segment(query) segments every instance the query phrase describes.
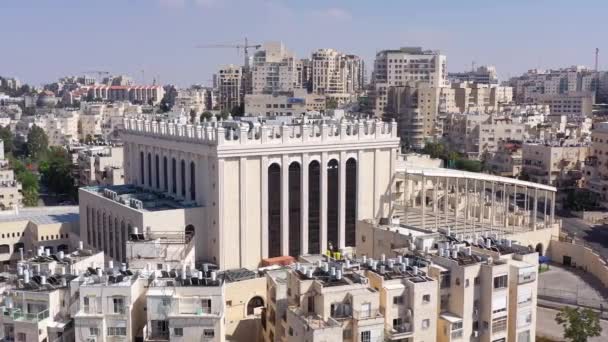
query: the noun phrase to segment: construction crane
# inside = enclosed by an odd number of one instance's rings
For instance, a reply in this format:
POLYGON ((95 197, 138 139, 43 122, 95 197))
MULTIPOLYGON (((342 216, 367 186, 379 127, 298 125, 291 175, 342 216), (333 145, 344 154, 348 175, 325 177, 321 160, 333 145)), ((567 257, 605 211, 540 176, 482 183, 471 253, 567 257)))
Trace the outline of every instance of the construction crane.
POLYGON ((199 45, 195 48, 236 48, 238 52, 243 48, 245 61, 244 65, 247 70, 249 66, 249 48, 258 49, 263 45, 259 44, 249 44, 248 40, 246 37, 243 44, 219 44, 199 45))

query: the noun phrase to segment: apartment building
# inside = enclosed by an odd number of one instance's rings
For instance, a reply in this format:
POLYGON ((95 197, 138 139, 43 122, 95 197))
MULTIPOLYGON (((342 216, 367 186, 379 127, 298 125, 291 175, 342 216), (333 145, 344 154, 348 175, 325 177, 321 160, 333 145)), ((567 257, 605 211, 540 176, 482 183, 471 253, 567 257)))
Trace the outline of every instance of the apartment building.
POLYGON ((582 184, 583 171, 584 165, 590 151, 590 146, 585 143, 562 141, 546 141, 544 142, 525 142, 522 147, 522 173, 528 176, 533 182, 555 186, 559 191, 570 190, 580 187, 582 184))
POLYGON ((146 86, 142 85, 95 85, 88 87, 88 97, 92 99, 98 99, 110 101, 126 101, 146 105, 157 105, 164 96, 165 92, 164 87, 157 85, 146 86))
POLYGON ((16 134, 26 139, 29 132, 34 125, 43 129, 47 135, 50 146, 63 146, 77 142, 79 137, 78 128, 80 117, 80 113, 77 111, 56 110, 47 114, 25 117, 16 123, 15 128, 16 134))
POLYGON ((460 72, 448 72, 448 81, 451 83, 457 83, 468 82, 478 84, 488 84, 486 85, 498 84, 498 78, 495 66, 489 65, 480 66, 475 69, 470 71, 460 72))
POLYGON ((424 50, 419 47, 405 47, 397 50, 384 50, 377 53, 374 64, 374 69, 371 82, 373 91, 371 97, 373 102, 374 112, 375 116, 382 116, 386 110, 388 103, 388 96, 389 88, 395 86, 405 86, 407 81, 421 81, 429 83, 429 86, 433 88, 440 87, 447 85, 446 56, 437 51, 424 50))
MULTIPOLYGON (((319 253, 331 246, 342 248, 354 246, 355 221, 363 217, 379 217, 388 213, 391 201, 384 194, 392 187, 393 167, 399 143, 396 123, 387 123, 374 120, 351 121, 345 120, 338 122, 291 122, 279 125, 268 123, 256 125, 230 120, 206 123, 202 126, 138 120, 127 121, 123 137, 125 144, 125 173, 127 186, 80 188, 81 237, 89 246, 119 248, 121 242, 105 243, 101 237, 107 237, 104 230, 126 237, 129 226, 154 231, 183 231, 191 224, 195 230, 196 259, 216 264, 222 269, 257 268, 263 259, 289 255, 296 256, 310 252, 319 253)), ((110 256, 117 257, 105 248, 110 256)))
POLYGON ((144 272, 134 272, 128 269, 125 264, 119 266, 110 261, 105 265, 97 265, 97 268, 92 267, 85 273, 80 275, 71 282, 70 287, 72 293, 77 294, 78 307, 73 316, 76 342, 92 341, 109 341, 115 339, 120 339, 126 341, 133 341, 145 327, 146 321, 143 313, 146 306, 144 294, 150 283, 149 274, 144 272))
POLYGON ((125 117, 136 116, 142 113, 142 106, 122 101, 124 102, 104 103, 83 103, 80 118, 80 139, 86 141, 90 139, 99 139, 105 141, 112 141, 119 140, 118 132, 123 128, 123 122, 125 117))
POLYGON ((145 296, 146 302, 147 321, 143 333, 144 341, 189 341, 195 336, 197 340, 206 341, 225 341, 225 286, 223 276, 218 276, 217 269, 209 269, 205 264, 204 269, 200 271, 190 267, 185 267, 179 271, 159 271, 160 275, 152 281, 145 296))
POLYGON ((309 94, 302 90, 297 91, 268 94, 249 94, 245 95, 245 116, 297 116, 305 114, 310 111, 321 112, 325 112, 326 99, 324 95, 309 94))
POLYGON ((406 82, 405 85, 393 86, 388 89, 387 99, 388 103, 383 117, 395 119, 398 124, 398 129, 402 145, 408 148, 420 149, 424 147, 426 141, 435 139, 441 136, 443 130, 443 126, 440 119, 440 115, 444 113, 457 111, 454 94, 454 89, 447 87, 433 87, 429 82, 406 82))
POLYGON ((486 160, 487 168, 494 174, 505 177, 517 177, 520 175, 522 168, 522 143, 518 141, 503 141, 499 143, 496 152, 492 153, 490 158, 486 160))
POLYGON ((78 152, 77 166, 78 170, 78 181, 80 186, 109 185, 124 185, 123 150, 122 146, 111 146, 103 145, 101 146, 90 146, 78 152))
POLYGON ((533 341, 535 334, 537 273, 538 263, 537 253, 529 248, 514 244, 510 241, 479 238, 479 242, 472 241, 468 246, 458 240, 440 243, 437 255, 432 257, 433 265, 429 267, 429 275, 439 281, 439 319, 437 329, 437 341, 450 341, 475 339, 481 341, 533 341))
POLYGON ((252 58, 251 72, 252 82, 252 94, 271 94, 277 92, 293 91, 295 89, 300 89, 302 84, 298 82, 298 75, 297 60, 294 54, 290 51, 280 42, 268 42, 263 44, 261 48, 255 52, 252 58))
POLYGON ((448 113, 444 120, 444 141, 454 150, 466 155, 470 158, 475 159, 487 159, 498 150, 501 143, 512 141, 525 141, 529 136, 529 128, 526 124, 515 123, 508 117, 502 116, 471 113, 460 114, 448 113))
POLYGON ((192 111, 199 115, 203 112, 214 108, 211 97, 212 90, 207 88, 201 87, 193 87, 186 89, 180 89, 177 91, 177 95, 175 99, 175 103, 173 108, 177 109, 181 109, 188 113, 192 111))
POLYGON ((492 113, 497 111, 501 105, 507 104, 512 101, 512 88, 504 86, 480 84, 476 83, 452 83, 452 87, 454 90, 454 102, 460 113, 470 112, 485 113, 492 113))
POLYGON ((243 72, 241 67, 233 65, 223 66, 215 75, 214 80, 215 88, 218 89, 218 108, 221 110, 226 110, 230 111, 234 108, 239 106, 243 100, 243 72))
POLYGON ((313 93, 338 98, 350 98, 357 94, 363 89, 364 83, 365 68, 363 60, 358 56, 346 54, 333 49, 319 49, 312 53, 311 59, 312 75, 311 77, 313 93))
MULTIPOLYGON (((269 286, 268 301, 273 303, 268 306, 264 333, 266 341, 300 341, 304 340, 313 341, 339 340, 346 341, 382 341, 384 337, 384 318, 380 311, 380 299, 379 292, 369 286, 369 279, 338 262, 325 262, 321 256, 310 256, 308 262, 296 264, 295 268, 287 270, 285 282, 286 292, 276 293, 276 287, 269 286), (276 328, 280 325, 284 326, 280 329, 276 328)), ((277 281, 270 280, 271 285, 277 281)))
POLYGON ((194 232, 190 231, 186 232, 150 232, 135 230, 135 232, 129 235, 126 244, 125 252, 126 262, 131 269, 141 270, 145 269, 154 270, 180 269, 182 265, 195 265, 194 232))
POLYGON ((568 117, 573 119, 591 117, 593 112, 593 105, 595 102, 595 96, 593 92, 570 92, 563 94, 545 94, 539 95, 536 99, 537 103, 548 105, 552 115, 565 115, 568 117))
POLYGON ((605 171, 608 164, 608 122, 602 122, 594 125, 594 127, 591 133, 591 145, 588 158, 585 162, 585 174, 584 176, 587 189, 595 193, 602 204, 602 205, 606 206, 608 202, 608 172, 605 171))

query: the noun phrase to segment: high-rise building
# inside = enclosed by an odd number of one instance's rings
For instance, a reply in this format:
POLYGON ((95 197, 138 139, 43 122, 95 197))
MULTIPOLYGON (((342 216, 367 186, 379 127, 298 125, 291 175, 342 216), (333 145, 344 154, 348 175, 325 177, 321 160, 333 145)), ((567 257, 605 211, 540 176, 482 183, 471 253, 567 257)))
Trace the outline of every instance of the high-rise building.
POLYGON ((469 82, 479 84, 498 84, 498 78, 495 66, 481 66, 476 69, 470 71, 460 72, 448 73, 448 80, 451 82, 461 83, 462 82, 469 82))
POLYGON ((282 43, 278 42, 268 42, 263 45, 261 49, 255 52, 251 68, 252 86, 252 94, 271 93, 285 91, 292 91, 300 86, 298 76, 298 62, 292 52, 286 49, 282 43))
POLYGON ((372 97, 374 105, 374 114, 381 117, 384 113, 388 104, 388 92, 390 87, 395 86, 405 86, 407 81, 423 81, 428 82, 431 87, 438 87, 445 86, 447 82, 446 60, 446 56, 437 51, 425 50, 419 47, 406 47, 396 50, 384 50, 377 53, 374 65, 374 70, 372 76, 372 97))
POLYGON ((214 77, 215 86, 218 91, 218 106, 220 110, 226 110, 230 111, 234 108, 240 106, 243 100, 243 89, 242 85, 243 77, 243 71, 241 67, 233 65, 229 65, 220 69, 214 77))
POLYGON ((320 49, 312 53, 311 63, 312 65, 312 90, 314 93, 340 97, 347 97, 355 95, 364 88, 364 62, 359 56, 345 54, 333 49, 320 49))

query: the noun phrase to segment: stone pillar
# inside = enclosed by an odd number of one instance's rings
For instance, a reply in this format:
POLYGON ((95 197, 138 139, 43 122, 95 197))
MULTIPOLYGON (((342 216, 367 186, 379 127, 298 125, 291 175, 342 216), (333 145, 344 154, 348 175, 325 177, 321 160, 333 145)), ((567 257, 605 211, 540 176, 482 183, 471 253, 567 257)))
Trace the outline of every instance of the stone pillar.
POLYGON ((301 188, 301 231, 300 244, 301 254, 308 254, 308 250, 309 234, 308 230, 309 228, 308 224, 309 206, 309 195, 308 191, 309 185, 309 156, 306 152, 302 154, 301 176, 301 180, 300 184, 301 188))
POLYGON ((491 202, 490 225, 490 229, 492 232, 495 221, 495 181, 492 181, 491 186, 491 202))
POLYGON ((536 224, 537 220, 538 208, 538 190, 536 187, 534 190, 534 197, 533 212, 533 216, 532 220, 533 224, 533 230, 536 230, 537 228, 536 224))
POLYGON ((423 173, 422 178, 422 182, 420 194, 421 200, 421 210, 422 216, 421 214, 422 224, 422 228, 424 231, 425 227, 425 219, 426 199, 426 178, 423 173))
POLYGON ((556 193, 554 192, 552 192, 551 207, 551 214, 550 223, 553 224, 555 223, 555 201, 556 193))
POLYGON ((464 222, 463 233, 466 233, 468 217, 469 217, 469 201, 468 182, 468 178, 463 179, 465 180, 465 209, 464 222))
MULTIPOLYGON (((345 247, 345 219, 346 187, 346 155, 345 151, 340 153, 339 168, 339 179, 338 210, 338 248, 341 249, 345 247)), ((345 130, 346 126, 341 124, 340 127, 345 130)))
POLYGON ((445 176, 444 191, 444 201, 443 205, 444 209, 444 216, 446 228, 447 230, 448 223, 449 203, 449 178, 445 176))
POLYGON ((438 198, 438 194, 439 178, 434 176, 433 181, 433 212, 435 219, 435 231, 439 230, 438 229, 438 214, 439 216, 438 209, 438 202, 437 204, 438 198))
POLYGON ((281 243, 281 255, 285 256, 289 255, 289 161, 287 155, 283 155, 281 165, 281 243))
MULTIPOLYGON (((239 195, 240 199, 239 204, 240 204, 239 211, 239 225, 240 223, 239 230, 239 243, 240 263, 240 267, 246 267, 247 263, 247 227, 248 224, 247 219, 247 171, 246 167, 247 161, 247 157, 240 157, 239 162, 239 195)), ((188 183, 188 190, 190 186, 188 183)))
POLYGON ((268 227, 268 186, 268 156, 262 156, 261 161, 261 168, 260 166, 261 174, 261 189, 260 193, 261 213, 261 229, 262 233, 261 242, 261 258, 268 258, 268 233, 269 235, 268 227))
POLYGON ((321 181, 321 206, 320 238, 320 252, 324 254, 327 249, 327 229, 328 231, 327 214, 328 201, 327 194, 328 182, 327 169, 328 157, 327 152, 323 152, 320 165, 321 181))
POLYGON ((546 190, 544 190, 544 209, 543 214, 544 212, 543 219, 543 224, 544 228, 547 228, 547 221, 548 223, 547 216, 547 209, 548 195, 548 191, 546 190))

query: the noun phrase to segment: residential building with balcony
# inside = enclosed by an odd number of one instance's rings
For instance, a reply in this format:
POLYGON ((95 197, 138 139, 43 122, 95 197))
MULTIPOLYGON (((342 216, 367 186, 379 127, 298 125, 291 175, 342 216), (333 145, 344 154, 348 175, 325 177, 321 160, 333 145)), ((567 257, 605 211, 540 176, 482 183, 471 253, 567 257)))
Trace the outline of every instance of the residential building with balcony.
POLYGON ((365 68, 363 59, 357 56, 343 53, 333 49, 319 49, 313 52, 310 60, 312 73, 311 77, 312 91, 315 94, 324 95, 335 98, 339 103, 343 103, 348 100, 356 97, 362 90, 364 86, 365 68))
POLYGON ((520 175, 522 168, 522 143, 518 141, 503 141, 499 143, 497 151, 492 154, 490 158, 486 160, 486 164, 489 170, 494 174, 506 177, 517 177, 520 175))
POLYGON ((269 94, 249 94, 245 95, 245 116, 297 116, 305 114, 310 111, 325 112, 326 99, 324 95, 309 94, 302 90, 269 94))
POLYGON ((590 146, 586 143, 582 142, 560 141, 541 141, 539 142, 525 142, 522 146, 522 173, 525 173, 533 182, 555 186, 560 191, 572 190, 582 186, 583 170, 585 163, 590 152, 590 146))
POLYGON ((79 151, 77 163, 78 169, 78 181, 80 186, 111 185, 120 185, 124 184, 124 173, 123 158, 124 154, 122 146, 113 146, 103 145, 101 146, 90 146, 79 151))
POLYGON ((72 281, 70 287, 72 292, 77 295, 78 306, 74 316, 75 337, 77 342, 98 341, 133 341, 144 328, 146 324, 145 310, 146 304, 144 294, 151 281, 149 273, 129 270, 124 263, 119 266, 110 261, 106 264, 97 265, 88 269, 86 273, 80 275, 72 281))
POLYGON ((225 110, 230 111, 234 108, 240 106, 243 100, 244 93, 243 86, 243 71, 241 67, 233 65, 229 65, 221 68, 214 77, 214 83, 218 91, 218 108, 221 110, 225 110))
POLYGON ((591 146, 589 155, 585 161, 584 169, 585 173, 584 177, 586 188, 596 194, 602 206, 608 207, 608 172, 604 170, 608 167, 608 122, 601 122, 594 125, 591 135, 591 146))

